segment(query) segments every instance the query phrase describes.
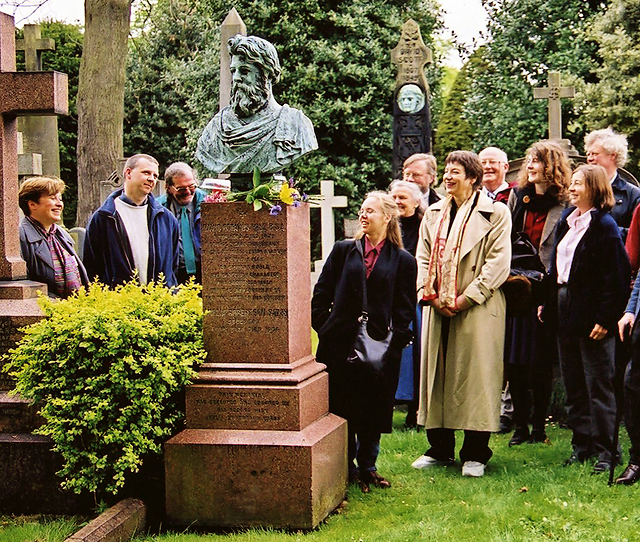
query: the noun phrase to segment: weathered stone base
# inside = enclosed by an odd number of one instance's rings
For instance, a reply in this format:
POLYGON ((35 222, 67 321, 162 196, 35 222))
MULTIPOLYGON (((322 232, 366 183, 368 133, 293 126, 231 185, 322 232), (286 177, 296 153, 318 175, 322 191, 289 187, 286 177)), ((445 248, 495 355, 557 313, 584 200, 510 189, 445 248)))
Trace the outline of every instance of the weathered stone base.
POLYGON ((329 413, 301 431, 275 431, 187 429, 165 444, 166 506, 167 520, 171 525, 205 527, 246 527, 257 526, 278 528, 313 529, 343 501, 347 485, 347 426, 344 420, 329 413))
POLYGON ((62 467, 61 457, 50 450, 54 444, 49 438, 37 435, 25 434, 5 433, 0 435, 0 514, 28 514, 35 513, 58 514, 75 514, 89 510, 92 503, 88 499, 60 489, 60 479, 55 473, 62 467))

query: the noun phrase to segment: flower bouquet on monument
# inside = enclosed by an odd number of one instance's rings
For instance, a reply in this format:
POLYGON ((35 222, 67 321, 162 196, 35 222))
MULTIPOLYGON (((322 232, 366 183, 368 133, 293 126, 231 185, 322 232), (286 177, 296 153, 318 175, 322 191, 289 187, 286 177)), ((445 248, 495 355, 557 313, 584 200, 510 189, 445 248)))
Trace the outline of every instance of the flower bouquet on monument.
POLYGON ((302 203, 318 204, 324 197, 320 195, 309 195, 302 193, 296 188, 293 177, 287 181, 284 176, 275 174, 267 181, 261 182, 261 174, 259 169, 255 168, 253 172, 253 186, 250 190, 234 192, 215 190, 203 200, 208 203, 245 202, 253 205, 254 210, 258 211, 264 207, 269 208, 269 214, 278 215, 287 204, 297 208, 302 203))

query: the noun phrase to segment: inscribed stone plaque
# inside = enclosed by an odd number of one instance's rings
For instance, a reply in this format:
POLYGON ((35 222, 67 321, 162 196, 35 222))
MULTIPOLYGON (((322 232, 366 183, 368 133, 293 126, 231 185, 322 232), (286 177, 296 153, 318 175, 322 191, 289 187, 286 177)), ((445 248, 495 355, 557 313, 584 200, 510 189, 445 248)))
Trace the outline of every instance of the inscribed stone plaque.
POLYGON ((209 363, 290 363, 311 354, 310 335, 310 279, 309 212, 307 204, 296 208, 286 206, 278 216, 272 216, 265 210, 255 212, 251 206, 244 203, 207 204, 202 205, 203 308, 207 311, 204 318, 204 341, 209 363))

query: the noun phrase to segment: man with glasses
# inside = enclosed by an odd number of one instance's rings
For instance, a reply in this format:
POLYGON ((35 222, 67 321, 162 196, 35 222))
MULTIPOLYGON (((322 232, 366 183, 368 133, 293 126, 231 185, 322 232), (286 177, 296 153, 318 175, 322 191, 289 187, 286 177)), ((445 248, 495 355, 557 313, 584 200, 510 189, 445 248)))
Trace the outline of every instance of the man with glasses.
POLYGON ((483 192, 493 200, 502 202, 506 204, 510 195, 511 187, 505 180, 506 175, 509 169, 508 158, 505 152, 498 148, 494 147, 487 147, 478 154, 483 168, 482 188, 483 192))
POLYGON ((402 180, 414 183, 419 187, 423 195, 423 200, 425 208, 440 200, 441 196, 431 187, 436 183, 437 175, 437 165, 435 157, 431 154, 418 153, 410 156, 403 162, 403 175, 402 180))
POLYGON ((587 159, 587 163, 601 165, 606 171, 611 184, 615 199, 615 204, 610 213, 618 225, 623 242, 626 240, 628 230, 630 226, 634 211, 640 202, 640 188, 624 180, 618 173, 618 168, 623 168, 627 161, 628 148, 626 135, 616 133, 610 128, 593 131, 585 136, 585 144, 587 159))
POLYGON ((188 164, 181 162, 172 163, 166 170, 164 178, 167 192, 158 198, 158 202, 168 209, 180 222, 180 238, 181 242, 179 258, 179 265, 177 275, 178 283, 183 284, 193 276, 197 283, 201 283, 201 256, 200 233, 200 212, 201 204, 205 197, 206 193, 198 188, 193 170, 188 164))

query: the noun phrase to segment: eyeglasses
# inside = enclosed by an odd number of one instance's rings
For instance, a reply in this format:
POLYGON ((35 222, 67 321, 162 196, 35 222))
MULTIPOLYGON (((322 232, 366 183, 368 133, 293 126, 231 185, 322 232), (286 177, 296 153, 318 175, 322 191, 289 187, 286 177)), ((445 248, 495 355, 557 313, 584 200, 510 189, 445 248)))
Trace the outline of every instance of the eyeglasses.
POLYGON ((174 186, 171 187, 176 193, 181 194, 194 193, 197 187, 196 183, 191 185, 187 186, 178 188, 174 186))
POLYGON ((481 160, 481 164, 483 167, 488 165, 494 167, 502 163, 501 161, 493 159, 483 159, 485 160, 481 160))

